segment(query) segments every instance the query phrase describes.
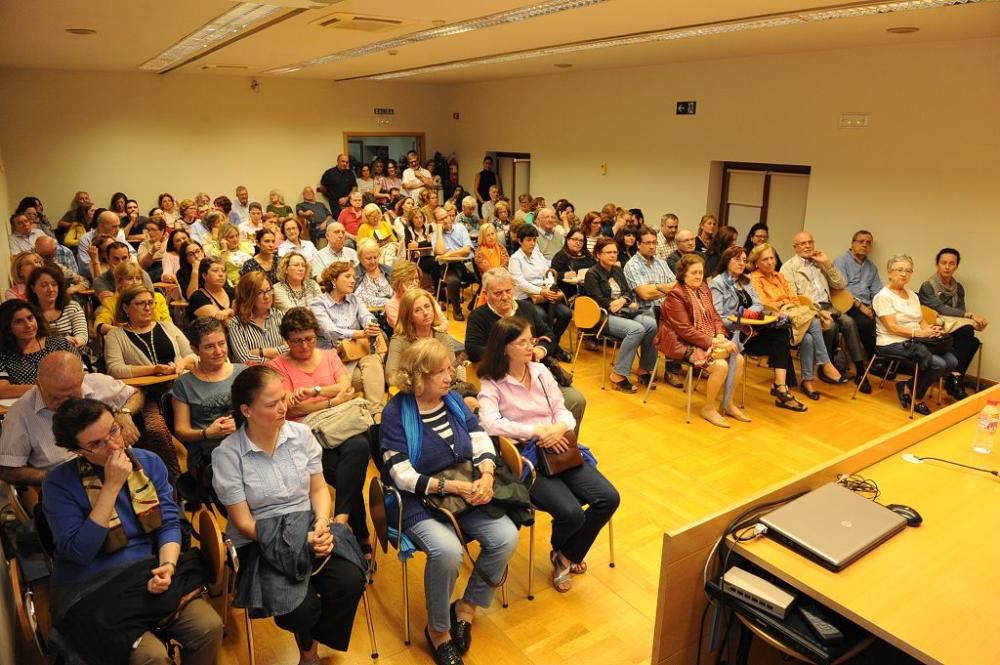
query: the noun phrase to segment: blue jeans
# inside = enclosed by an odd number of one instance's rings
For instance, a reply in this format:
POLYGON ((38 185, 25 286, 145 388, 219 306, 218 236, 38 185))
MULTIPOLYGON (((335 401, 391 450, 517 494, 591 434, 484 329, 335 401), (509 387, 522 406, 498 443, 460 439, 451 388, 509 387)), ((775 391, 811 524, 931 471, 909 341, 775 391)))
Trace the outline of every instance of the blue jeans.
POLYGON ((617 490, 595 467, 585 463, 581 466, 563 472, 551 478, 538 474, 530 489, 531 500, 539 509, 552 515, 553 520, 551 542, 552 549, 558 551, 575 564, 582 562, 603 526, 610 520, 620 503, 620 496, 617 490), (584 510, 582 504, 587 504, 588 508, 584 510))
POLYGON ((640 367, 647 372, 653 371, 656 363, 657 353, 654 342, 657 331, 657 324, 653 317, 640 314, 631 319, 613 315, 609 316, 605 329, 605 333, 610 336, 621 340, 620 347, 613 365, 613 370, 616 374, 626 377, 630 375, 637 350, 640 355, 640 367))
MULTIPOLYGON (((427 519, 419 522, 408 530, 407 535, 413 539, 417 547, 427 553, 428 558, 425 568, 425 597, 429 625, 434 631, 442 632, 450 630, 450 603, 462 562, 464 550, 452 527, 435 519, 427 519)), ((458 520, 466 540, 478 540, 482 548, 474 566, 495 583, 499 582, 518 542, 518 529, 505 515, 494 519, 484 511, 474 509, 459 517, 458 520)), ((478 607, 489 608, 495 591, 473 570, 463 595, 463 600, 478 607)))
POLYGON ((818 318, 813 318, 808 329, 801 342, 799 347, 801 370, 803 380, 811 380, 814 376, 814 371, 817 364, 822 365, 831 361, 823 337, 821 325, 818 318))

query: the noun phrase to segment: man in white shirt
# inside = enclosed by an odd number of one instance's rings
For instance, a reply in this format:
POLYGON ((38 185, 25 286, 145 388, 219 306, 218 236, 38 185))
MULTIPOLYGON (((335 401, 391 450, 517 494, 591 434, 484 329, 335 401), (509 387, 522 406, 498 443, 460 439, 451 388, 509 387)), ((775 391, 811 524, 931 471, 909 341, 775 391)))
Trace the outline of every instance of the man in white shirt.
MULTIPOLYGON (((91 269, 92 259, 91 249, 97 236, 102 235, 113 237, 118 241, 127 245, 131 256, 136 256, 136 249, 128 244, 126 236, 120 227, 121 219, 118 214, 106 209, 97 217, 95 228, 90 230, 81 237, 77 250, 77 256, 80 272, 84 277, 93 278, 91 269)), ((92 249, 96 251, 96 245, 92 249)))
POLYGON ((25 213, 12 215, 10 219, 11 231, 9 238, 9 248, 11 254, 17 254, 27 251, 34 251, 36 239, 46 234, 41 230, 33 227, 32 222, 25 213))
POLYGON ((236 188, 236 202, 234 202, 230 214, 230 222, 238 226, 249 221, 250 217, 248 189, 245 186, 241 185, 236 188))
POLYGON ((40 361, 38 383, 14 403, 6 415, 0 437, 0 480, 17 485, 40 486, 48 470, 66 460, 73 458, 73 454, 55 444, 52 428, 52 418, 55 411, 68 399, 85 397, 96 399, 109 405, 117 412, 116 420, 122 428, 122 434, 127 445, 138 442, 139 434, 131 415, 141 411, 143 404, 142 393, 107 375, 92 373, 85 373, 80 359, 73 353, 62 351, 47 355, 40 361))
POLYGON ((491 222, 495 216, 495 209, 496 205, 499 200, 499 189, 497 185, 491 185, 489 189, 489 200, 482 203, 481 210, 482 212, 481 217, 486 222, 491 222))
POLYGON ((419 201, 419 195, 422 190, 428 187, 435 187, 433 177, 429 171, 421 166, 416 152, 411 151, 407 153, 408 168, 404 170, 402 178, 402 186, 404 194, 412 198, 415 202, 419 201))
POLYGON ((359 262, 356 250, 345 246, 347 235, 344 226, 338 222, 331 222, 327 225, 326 232, 327 246, 318 251, 312 261, 312 277, 318 281, 325 269, 335 262, 348 261, 355 267, 359 262))

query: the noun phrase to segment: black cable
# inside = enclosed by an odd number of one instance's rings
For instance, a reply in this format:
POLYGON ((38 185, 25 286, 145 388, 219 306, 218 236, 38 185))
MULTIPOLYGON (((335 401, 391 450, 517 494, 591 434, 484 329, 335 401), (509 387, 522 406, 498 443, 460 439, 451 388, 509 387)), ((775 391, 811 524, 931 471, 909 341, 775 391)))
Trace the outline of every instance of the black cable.
POLYGON ((929 460, 942 462, 990 474, 995 476, 1000 477, 1000 471, 983 468, 969 465, 941 458, 933 457, 922 457, 914 456, 922 462, 929 460))
POLYGON ((838 477, 838 484, 873 501, 877 501, 881 494, 881 492, 877 484, 874 480, 865 478, 856 474, 843 474, 838 477))
POLYGON ((696 665, 700 665, 703 642, 703 638, 705 623, 708 611, 712 604, 707 602, 703 610, 700 622, 700 627, 698 641, 696 661, 696 665))

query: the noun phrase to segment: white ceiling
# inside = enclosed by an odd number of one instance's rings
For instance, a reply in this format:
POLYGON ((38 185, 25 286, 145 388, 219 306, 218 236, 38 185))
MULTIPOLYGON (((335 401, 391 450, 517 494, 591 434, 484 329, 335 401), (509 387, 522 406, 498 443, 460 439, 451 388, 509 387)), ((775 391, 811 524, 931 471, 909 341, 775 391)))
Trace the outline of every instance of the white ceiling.
MULTIPOLYGON (((569 63, 576 69, 635 67, 662 63, 858 47, 1000 36, 1000 2, 991 2, 800 24, 791 26, 549 56, 423 74, 400 79, 404 81, 448 83, 499 79, 552 73, 554 64, 569 63), (921 31, 905 35, 888 34, 887 27, 916 26, 921 31)), ((233 8, 235 0, 5 0, 0 3, 0 68, 108 71, 132 71, 209 20, 233 8), (94 36, 67 35, 65 28, 96 28, 94 36)), ((396 56, 384 51, 283 75, 290 78, 341 80, 465 59, 649 31, 713 23, 832 6, 821 0, 748 0, 721 2, 698 0, 610 0, 604 3, 529 20, 400 47, 396 56)), ((225 46, 174 71, 204 75, 260 75, 268 70, 429 28, 533 4, 525 1, 481 0, 461 3, 447 0, 384 0, 378 3, 361 0, 343 0, 321 9, 296 10, 304 0, 273 0, 295 15, 225 46), (318 27, 314 22, 336 12, 402 20, 404 24, 375 33, 318 27), (204 69, 213 65, 244 65, 246 70, 204 69)))

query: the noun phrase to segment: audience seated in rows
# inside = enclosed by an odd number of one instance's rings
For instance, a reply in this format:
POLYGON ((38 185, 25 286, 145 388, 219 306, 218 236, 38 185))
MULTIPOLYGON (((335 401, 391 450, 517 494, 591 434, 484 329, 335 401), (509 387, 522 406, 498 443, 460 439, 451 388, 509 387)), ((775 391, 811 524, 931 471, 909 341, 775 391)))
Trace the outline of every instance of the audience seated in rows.
POLYGON ((371 237, 359 239, 357 251, 359 262, 356 268, 356 282, 354 292, 358 298, 369 310, 380 309, 393 297, 393 291, 390 279, 392 266, 379 264, 380 249, 377 242, 371 237))
POLYGON ((295 250, 286 254, 278 262, 278 282, 273 285, 274 293, 274 308, 283 313, 294 307, 308 307, 321 293, 320 287, 312 275, 311 263, 303 255, 295 250))
POLYGON ((510 256, 509 269, 515 283, 515 299, 530 301, 548 321, 553 333, 553 346, 552 353, 557 360, 568 360, 568 354, 559 347, 562 335, 568 327, 572 316, 563 293, 555 289, 555 274, 548 261, 537 248, 538 230, 533 226, 525 224, 518 229, 517 234, 520 247, 510 256))
POLYGON ((67 285, 60 267, 51 264, 47 264, 32 271, 27 282, 28 301, 36 306, 42 318, 46 320, 51 335, 64 337, 74 348, 85 347, 89 340, 89 332, 86 317, 80 304, 69 296, 67 285))
MULTIPOLYGON (((113 327, 121 326, 125 320, 116 320, 117 307, 120 294, 134 286, 143 286, 143 274, 141 268, 133 262, 127 261, 115 268, 114 272, 115 286, 115 292, 103 300, 95 313, 94 322, 95 331, 100 335, 107 335, 113 327)), ((172 321, 169 307, 164 297, 161 293, 154 291, 153 317, 156 321, 167 322, 172 321)))

